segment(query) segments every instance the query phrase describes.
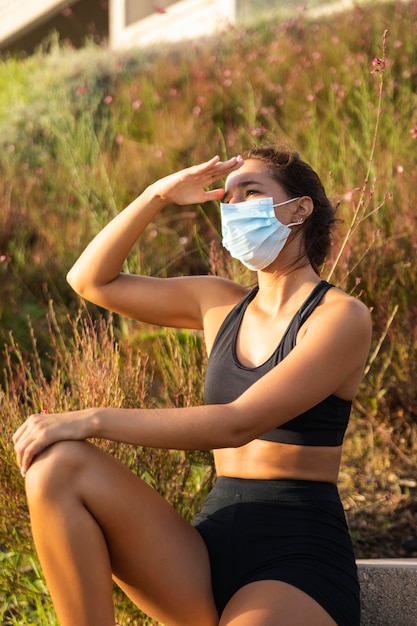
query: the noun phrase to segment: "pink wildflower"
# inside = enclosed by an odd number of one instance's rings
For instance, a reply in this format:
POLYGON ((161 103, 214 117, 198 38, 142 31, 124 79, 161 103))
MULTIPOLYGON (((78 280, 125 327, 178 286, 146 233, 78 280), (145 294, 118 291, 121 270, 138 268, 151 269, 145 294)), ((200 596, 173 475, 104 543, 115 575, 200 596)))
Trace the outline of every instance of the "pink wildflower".
POLYGON ((375 57, 372 62, 373 69, 372 72, 373 73, 383 72, 385 68, 385 60, 377 57, 375 57))
POLYGON ((263 115, 273 114, 275 111, 275 107, 272 106, 268 107, 263 106, 263 107, 260 108, 259 113, 263 115))
POLYGON ((254 136, 260 136, 264 135, 267 131, 267 129, 263 127, 259 127, 255 128, 252 128, 250 132, 251 135, 254 136))
POLYGON ((112 104, 113 100, 113 97, 110 95, 108 95, 104 97, 104 103, 108 105, 112 104))
POLYGON ((417 139, 417 125, 416 123, 410 131, 410 133, 413 139, 417 139))

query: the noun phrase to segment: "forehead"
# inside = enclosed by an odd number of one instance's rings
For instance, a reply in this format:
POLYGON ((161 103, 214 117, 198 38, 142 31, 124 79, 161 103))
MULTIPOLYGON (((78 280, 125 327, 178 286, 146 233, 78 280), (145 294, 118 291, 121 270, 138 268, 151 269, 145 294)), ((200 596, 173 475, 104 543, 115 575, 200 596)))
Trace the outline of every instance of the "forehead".
POLYGON ((227 177, 225 186, 226 192, 241 184, 249 181, 254 182, 258 182, 261 184, 271 183, 273 180, 270 172, 267 166, 261 161, 257 159, 247 159, 239 169, 232 173, 227 177))

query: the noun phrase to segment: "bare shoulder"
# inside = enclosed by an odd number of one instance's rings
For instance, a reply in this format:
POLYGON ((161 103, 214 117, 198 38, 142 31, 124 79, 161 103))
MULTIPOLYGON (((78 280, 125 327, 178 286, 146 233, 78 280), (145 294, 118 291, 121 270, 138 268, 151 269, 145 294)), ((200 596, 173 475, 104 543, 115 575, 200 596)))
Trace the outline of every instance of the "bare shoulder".
POLYGON ((332 342, 347 354, 352 351, 358 355, 366 355, 369 350, 372 333, 372 327, 371 314, 367 306, 359 299, 350 295, 338 288, 331 288, 325 295, 320 306, 313 312, 307 333, 310 328, 324 343, 332 342))
POLYGON ((305 366, 308 362, 319 373, 321 364, 329 382, 332 380, 331 393, 346 399, 352 399, 357 391, 370 350, 372 334, 371 312, 362 301, 337 288, 332 288, 327 291, 320 304, 314 311, 305 325, 304 333, 300 340, 300 346, 305 366))
POLYGON ((340 289, 335 287, 329 290, 326 295, 324 303, 324 311, 329 314, 346 318, 363 325, 371 330, 371 316, 370 311, 366 305, 362 301, 340 289))

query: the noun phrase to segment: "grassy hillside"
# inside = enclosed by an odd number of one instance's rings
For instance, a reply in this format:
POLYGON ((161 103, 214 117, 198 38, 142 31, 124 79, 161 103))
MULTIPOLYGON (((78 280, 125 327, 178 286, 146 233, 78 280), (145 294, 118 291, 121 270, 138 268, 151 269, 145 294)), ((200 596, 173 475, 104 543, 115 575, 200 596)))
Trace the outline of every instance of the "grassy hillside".
MULTIPOLYGON (((405 556, 401 538, 417 534, 416 499, 413 483, 416 477, 417 278, 414 264, 417 247, 415 196, 417 181, 417 1, 373 5, 314 22, 303 16, 281 23, 268 22, 229 31, 211 40, 119 54, 91 45, 77 52, 51 41, 36 55, 25 60, 3 58, 0 64, 0 337, 2 347, 0 463, 2 486, 0 497, 0 541, 5 547, 0 577, 0 615, 4 624, 52 624, 54 619, 31 542, 22 484, 13 456, 10 435, 27 414, 47 406, 50 412, 102 403, 120 406, 163 404, 185 405, 201 401, 204 348, 198 335, 161 331, 107 316, 103 312, 80 302, 65 283, 66 271, 99 228, 155 178, 218 154, 224 157, 239 153, 243 148, 272 141, 291 145, 319 172, 344 222, 322 275, 361 298, 372 310, 374 329, 372 353, 354 409, 339 484, 359 556, 405 556)), ((182 212, 172 206, 155 220, 127 261, 126 269, 162 276, 214 272, 251 281, 220 249, 218 206, 191 206, 182 212)), ((110 449, 161 490, 189 518, 213 478, 210 455, 179 454, 115 446, 110 449)), ((146 623, 123 599, 117 598, 119 624, 146 623)))

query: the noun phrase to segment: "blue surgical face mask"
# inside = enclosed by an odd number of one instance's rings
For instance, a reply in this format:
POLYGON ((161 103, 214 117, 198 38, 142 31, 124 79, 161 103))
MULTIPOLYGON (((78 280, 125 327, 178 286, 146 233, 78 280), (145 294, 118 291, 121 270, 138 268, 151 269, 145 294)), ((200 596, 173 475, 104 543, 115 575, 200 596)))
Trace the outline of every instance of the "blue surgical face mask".
POLYGON ((294 198, 274 205, 272 196, 233 204, 220 203, 223 245, 233 257, 239 260, 247 267, 252 270, 261 270, 267 267, 275 260, 285 244, 291 232, 291 226, 300 225, 301 221, 284 225, 276 218, 274 207, 281 206, 300 198, 294 198))

